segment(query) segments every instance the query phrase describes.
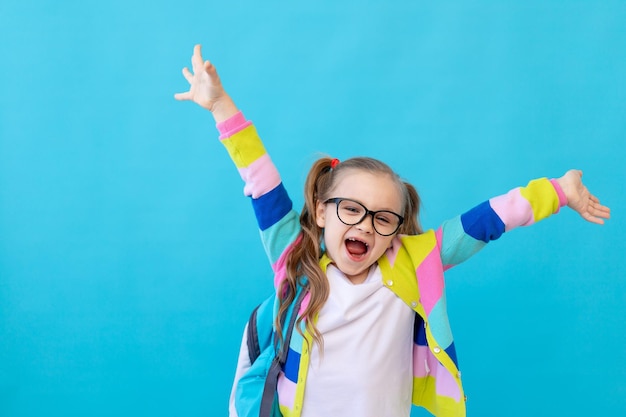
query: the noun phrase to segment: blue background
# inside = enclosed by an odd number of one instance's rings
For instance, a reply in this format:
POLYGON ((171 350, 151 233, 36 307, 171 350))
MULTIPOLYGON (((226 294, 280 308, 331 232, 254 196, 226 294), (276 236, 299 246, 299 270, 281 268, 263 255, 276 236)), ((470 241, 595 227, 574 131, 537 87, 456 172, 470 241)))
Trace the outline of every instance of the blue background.
POLYGON ((448 300, 471 416, 625 415, 626 411, 626 269, 623 261, 626 112, 626 1, 317 1, 313 2, 263 1, 2 1, 0 10, 0 415, 9 417, 54 416, 225 416, 242 328, 252 307, 271 291, 271 280, 249 204, 242 196, 242 184, 220 144, 209 113, 192 104, 176 102, 172 94, 188 89, 179 69, 188 65, 194 43, 203 43, 205 56, 214 61, 231 96, 257 125, 299 208, 307 167, 322 151, 342 159, 362 153, 383 159, 418 188, 424 201, 423 223, 428 229, 491 196, 540 176, 557 177, 570 168, 583 168, 587 185, 612 209, 612 220, 602 227, 585 223, 570 209, 531 228, 516 230, 448 274, 448 300))

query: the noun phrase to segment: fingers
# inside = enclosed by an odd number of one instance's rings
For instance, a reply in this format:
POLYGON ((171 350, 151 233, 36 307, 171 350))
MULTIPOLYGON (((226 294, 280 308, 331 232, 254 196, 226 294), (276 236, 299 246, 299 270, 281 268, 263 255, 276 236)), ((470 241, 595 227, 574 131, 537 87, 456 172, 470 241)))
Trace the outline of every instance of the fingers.
POLYGON ((189 100, 198 102, 201 106, 206 107, 206 103, 200 103, 198 95, 199 90, 201 94, 215 95, 216 88, 221 88, 220 80, 214 67, 209 61, 204 61, 202 57, 201 44, 196 44, 193 50, 193 54, 191 58, 191 70, 187 67, 182 68, 182 74, 189 84, 190 88, 188 92, 175 93, 173 97, 177 100, 189 100))
POLYGON ((186 80, 191 84, 193 80, 193 75, 186 66, 184 69, 183 67, 182 73, 186 80))
POLYGON ((207 60, 207 61, 204 62, 204 68, 205 72, 209 75, 210 78, 212 83, 216 85, 220 83, 219 74, 218 76, 217 71, 216 69, 211 62, 207 60))
POLYGON ((192 66, 194 73, 198 72, 202 69, 203 65, 203 61, 201 53, 201 45, 198 44, 194 46, 194 50, 191 61, 192 61, 192 66))
POLYGON ((589 198, 590 199, 589 206, 593 211, 595 216, 597 216, 605 218, 610 218, 610 208, 600 203, 598 198, 594 195, 590 195, 589 198))
POLYGON ((604 224, 604 219, 610 219, 610 208, 601 204, 600 203, 598 198, 591 194, 588 196, 588 200, 585 211, 580 212, 581 217, 588 221, 592 223, 599 224, 604 224))
POLYGON ((220 81, 215 68, 210 61, 206 60, 206 61, 203 60, 201 52, 201 45, 197 44, 194 48, 194 52, 191 59, 192 64, 193 74, 187 67, 183 68, 183 75, 191 84, 195 74, 202 72, 206 72, 210 76, 213 81, 220 81))
POLYGON ((192 98, 191 92, 186 92, 182 93, 178 93, 174 94, 174 98, 177 100, 182 101, 187 100, 191 100, 192 98))
POLYGON ((610 208, 607 207, 602 205, 598 205, 594 207, 593 206, 595 216, 600 217, 607 219, 611 218, 610 217, 610 208))
POLYGON ((601 225, 604 224, 604 220, 600 218, 592 216, 591 214, 587 213, 581 216, 587 221, 592 223, 601 225))

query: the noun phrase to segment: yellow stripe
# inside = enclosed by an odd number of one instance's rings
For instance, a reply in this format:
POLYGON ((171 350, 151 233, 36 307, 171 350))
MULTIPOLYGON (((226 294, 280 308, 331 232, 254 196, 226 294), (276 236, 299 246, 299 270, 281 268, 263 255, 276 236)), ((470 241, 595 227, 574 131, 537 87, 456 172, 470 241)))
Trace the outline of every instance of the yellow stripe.
POLYGON ((266 151, 260 139, 254 126, 251 125, 222 141, 222 142, 238 169, 247 167, 266 153, 266 151))
POLYGON ((531 205, 535 222, 539 221, 551 215, 556 212, 559 206, 558 196, 553 186, 549 180, 545 178, 540 178, 542 179, 533 180, 525 187, 520 188, 520 193, 531 205))
POLYGON ((414 393, 412 399, 414 404, 423 407, 432 414, 438 417, 466 417, 465 399, 462 395, 460 403, 456 401, 452 398, 444 396, 437 396, 436 391, 436 379, 430 375, 426 377, 413 378, 414 388, 419 386, 418 390, 414 389, 414 393))

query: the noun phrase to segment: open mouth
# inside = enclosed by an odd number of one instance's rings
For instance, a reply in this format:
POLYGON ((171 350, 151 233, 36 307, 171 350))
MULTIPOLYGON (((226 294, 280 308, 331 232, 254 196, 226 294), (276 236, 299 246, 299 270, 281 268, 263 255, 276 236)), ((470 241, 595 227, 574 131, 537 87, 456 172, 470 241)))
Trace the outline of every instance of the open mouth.
POLYGON ((351 257, 358 258, 362 257, 368 253, 369 247, 366 243, 353 238, 350 238, 345 241, 346 248, 351 257))

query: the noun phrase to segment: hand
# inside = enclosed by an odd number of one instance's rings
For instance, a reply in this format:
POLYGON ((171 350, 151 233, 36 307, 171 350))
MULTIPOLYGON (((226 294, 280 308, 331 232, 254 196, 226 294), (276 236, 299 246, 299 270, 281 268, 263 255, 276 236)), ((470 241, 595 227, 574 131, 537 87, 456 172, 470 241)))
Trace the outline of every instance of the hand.
POLYGON ((189 91, 175 94, 175 98, 182 101, 189 100, 212 112, 218 122, 226 119, 234 114, 238 111, 235 105, 225 91, 215 68, 210 61, 204 61, 201 52, 201 45, 195 45, 193 55, 191 59, 193 74, 186 66, 182 71, 183 75, 190 84, 189 91))
POLYGON ((582 182, 582 171, 578 170, 570 170, 557 180, 568 200, 568 206, 580 214, 582 218, 590 222, 598 224, 604 224, 604 219, 610 219, 610 209, 599 203, 599 199, 590 193, 586 187, 582 182))

